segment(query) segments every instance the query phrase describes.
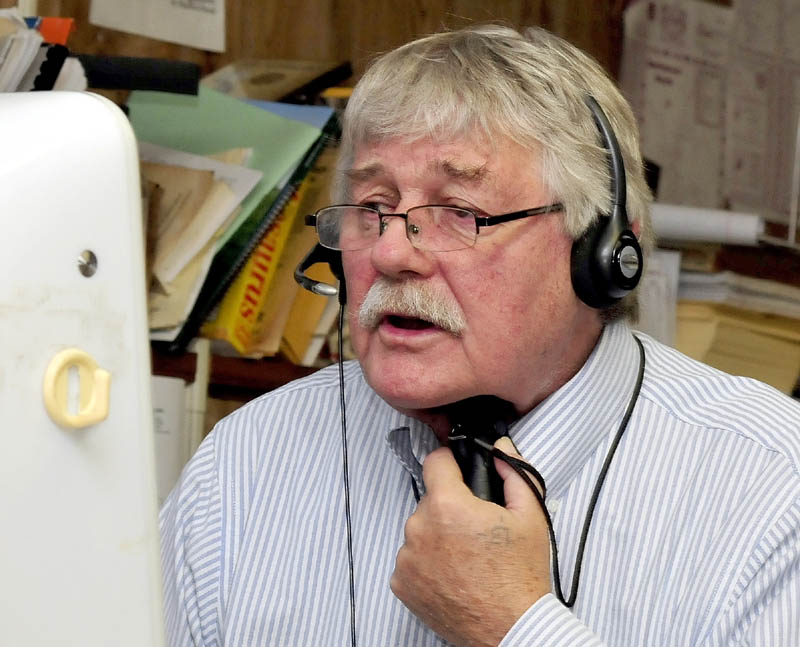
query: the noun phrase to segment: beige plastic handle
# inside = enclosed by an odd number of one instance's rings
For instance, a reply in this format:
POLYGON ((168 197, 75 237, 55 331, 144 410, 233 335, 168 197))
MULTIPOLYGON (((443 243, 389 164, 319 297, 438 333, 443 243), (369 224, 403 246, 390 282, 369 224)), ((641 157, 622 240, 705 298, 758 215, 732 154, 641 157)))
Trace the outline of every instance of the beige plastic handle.
POLYGON ((69 348, 58 353, 51 360, 44 377, 43 390, 45 408, 53 421, 60 426, 70 428, 82 428, 100 422, 107 417, 109 409, 110 383, 110 373, 100 368, 95 360, 87 353, 77 348, 69 348), (68 409, 68 372, 73 367, 77 369, 79 378, 79 405, 77 413, 71 413, 68 409))

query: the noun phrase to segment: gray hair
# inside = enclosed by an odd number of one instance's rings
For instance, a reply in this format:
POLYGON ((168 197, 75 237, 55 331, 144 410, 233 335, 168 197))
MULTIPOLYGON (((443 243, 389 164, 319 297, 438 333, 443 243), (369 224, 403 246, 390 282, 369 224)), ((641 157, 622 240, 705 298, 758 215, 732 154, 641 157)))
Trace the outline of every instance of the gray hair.
MULTIPOLYGON (((423 37, 385 54, 374 61, 355 88, 345 111, 334 200, 347 201, 349 190, 343 170, 351 167, 359 145, 399 136, 412 141, 426 136, 444 141, 465 137, 502 135, 512 139, 538 157, 544 185, 565 208, 563 228, 575 240, 611 205, 609 165, 596 125, 584 99, 590 93, 603 108, 617 136, 626 168, 628 218, 640 225, 640 242, 645 252, 653 245, 649 208, 651 196, 644 177, 637 125, 629 104, 599 64, 571 44, 541 28, 528 28, 523 34, 502 25, 482 25, 423 37)), ((604 312, 604 320, 636 315, 637 301, 635 292, 604 312)))

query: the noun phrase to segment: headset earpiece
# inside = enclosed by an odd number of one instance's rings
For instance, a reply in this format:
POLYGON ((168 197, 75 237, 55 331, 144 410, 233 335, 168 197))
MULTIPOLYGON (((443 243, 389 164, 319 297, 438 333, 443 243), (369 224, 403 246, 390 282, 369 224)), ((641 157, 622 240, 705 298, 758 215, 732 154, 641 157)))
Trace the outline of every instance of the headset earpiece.
POLYGON ((616 137, 606 116, 594 98, 587 95, 586 101, 599 131, 604 146, 608 153, 611 181, 612 209, 610 214, 600 213, 595 221, 573 245, 571 255, 571 272, 573 288, 580 299, 591 307, 601 309, 613 305, 635 288, 641 277, 643 266, 643 258, 641 248, 630 227, 626 209, 626 180, 624 164, 616 137))
POLYGON ((325 248, 318 242, 295 269, 294 274, 294 280, 305 289, 324 296, 330 296, 337 294, 340 305, 346 305, 346 287, 343 273, 341 252, 325 248), (338 287, 316 280, 307 275, 306 272, 309 268, 318 263, 324 263, 328 264, 333 274, 339 281, 338 287))

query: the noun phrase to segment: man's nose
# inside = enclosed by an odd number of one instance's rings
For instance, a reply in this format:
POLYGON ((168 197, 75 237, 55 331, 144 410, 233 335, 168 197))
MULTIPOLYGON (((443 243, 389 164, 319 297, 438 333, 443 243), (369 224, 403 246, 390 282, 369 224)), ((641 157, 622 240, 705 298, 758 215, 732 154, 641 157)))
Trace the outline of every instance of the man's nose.
POLYGON ((392 235, 404 236, 408 242, 411 242, 407 232, 408 224, 407 217, 403 214, 394 215, 396 214, 382 214, 380 218, 379 234, 379 238, 387 234, 390 228, 398 233, 392 235))
POLYGON ((380 236, 373 246, 371 258, 374 266, 379 272, 391 276, 397 276, 407 272, 424 273, 429 263, 422 253, 413 246, 407 234, 407 221, 404 217, 388 215, 381 218, 380 236))

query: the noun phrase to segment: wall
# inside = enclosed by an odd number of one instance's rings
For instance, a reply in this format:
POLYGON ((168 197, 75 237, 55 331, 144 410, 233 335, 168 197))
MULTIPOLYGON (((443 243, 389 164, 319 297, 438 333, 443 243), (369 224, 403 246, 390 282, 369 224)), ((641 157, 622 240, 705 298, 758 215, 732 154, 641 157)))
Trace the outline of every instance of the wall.
MULTIPOLYGON (((227 51, 221 55, 92 26, 88 21, 90 0, 38 0, 39 15, 68 16, 76 18, 78 27, 69 40, 70 49, 77 53, 171 58, 195 62, 207 73, 240 58, 289 58, 315 60, 350 60, 357 76, 374 55, 420 35, 448 27, 457 27, 472 22, 499 20, 517 27, 541 25, 563 36, 596 57, 612 74, 616 73, 619 60, 623 9, 629 0, 390 0, 226 0, 226 27, 227 51)), ((14 6, 16 0, 0 0, 0 8, 14 6)))

